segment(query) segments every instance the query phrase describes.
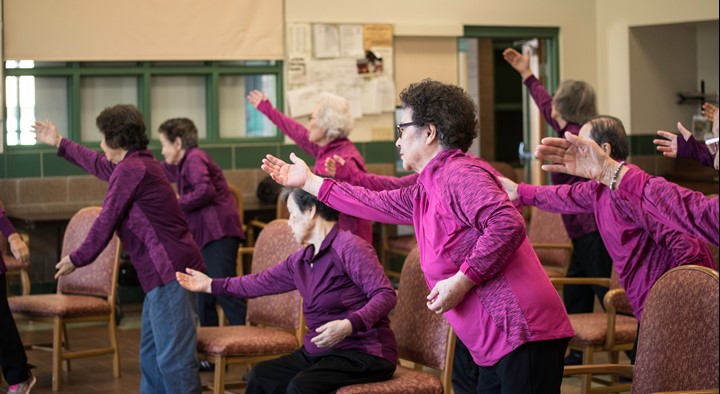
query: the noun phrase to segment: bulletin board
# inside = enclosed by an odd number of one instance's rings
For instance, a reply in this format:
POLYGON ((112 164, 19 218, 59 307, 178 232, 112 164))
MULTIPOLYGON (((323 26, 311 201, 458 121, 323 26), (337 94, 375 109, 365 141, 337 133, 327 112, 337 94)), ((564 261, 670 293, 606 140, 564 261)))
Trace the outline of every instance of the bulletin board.
POLYGON ((317 23, 289 23, 286 27, 286 96, 288 114, 294 118, 310 116, 314 108, 316 96, 322 92, 334 93, 347 99, 356 124, 352 137, 353 141, 393 140, 393 121, 396 98, 394 74, 394 62, 393 27, 388 24, 339 24, 317 23))

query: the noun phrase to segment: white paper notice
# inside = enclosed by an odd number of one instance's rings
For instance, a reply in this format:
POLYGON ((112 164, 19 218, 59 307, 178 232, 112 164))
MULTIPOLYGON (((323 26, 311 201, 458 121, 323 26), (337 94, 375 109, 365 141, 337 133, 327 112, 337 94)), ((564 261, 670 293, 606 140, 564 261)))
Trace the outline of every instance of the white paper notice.
POLYGON ((348 57, 356 59, 365 58, 363 27, 362 25, 340 25, 339 29, 340 41, 340 55, 343 57, 348 57))
POLYGON ((307 86, 302 88, 290 90, 287 93, 287 97, 290 115, 292 117, 307 116, 312 114, 316 102, 316 98, 319 93, 319 88, 312 86, 307 86))
POLYGON ((316 58, 334 58, 339 57, 340 53, 339 33, 337 27, 329 24, 313 24, 313 30, 314 54, 316 58))
POLYGON ((288 24, 286 32, 287 52, 288 57, 292 58, 295 57, 309 58, 312 54, 311 24, 288 24))
POLYGON ((378 77, 377 80, 382 112, 390 112, 394 111, 395 107, 395 88, 393 80, 387 77, 378 77))
POLYGON ((336 84, 334 91, 336 95, 343 97, 348 101, 351 113, 355 119, 359 118, 363 116, 362 107, 362 81, 359 77, 352 81, 343 81, 336 84))
POLYGON ((307 62, 305 58, 297 57, 288 59, 288 84, 292 86, 303 85, 307 84, 307 62))
POLYGON ((362 106, 363 114, 381 114, 381 102, 379 92, 377 79, 363 80, 362 97, 362 106))

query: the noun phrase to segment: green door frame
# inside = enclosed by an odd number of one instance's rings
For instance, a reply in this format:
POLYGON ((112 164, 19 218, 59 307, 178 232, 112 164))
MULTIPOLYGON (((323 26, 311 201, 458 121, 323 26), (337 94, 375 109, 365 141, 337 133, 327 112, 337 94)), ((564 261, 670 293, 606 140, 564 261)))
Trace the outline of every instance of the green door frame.
MULTIPOLYGON (((483 38, 500 39, 535 38, 544 40, 546 55, 546 77, 545 86, 549 92, 554 92, 559 84, 559 28, 553 27, 519 27, 497 26, 465 26, 463 38, 483 38)), ((523 140, 527 143, 530 139, 529 130, 530 130, 529 117, 525 117, 524 132, 523 140)), ((524 170, 526 179, 531 179, 530 166, 526 165, 524 170)), ((526 109, 532 103, 528 93, 524 98, 526 109)), ((548 126, 546 134, 551 136, 551 131, 548 126)))

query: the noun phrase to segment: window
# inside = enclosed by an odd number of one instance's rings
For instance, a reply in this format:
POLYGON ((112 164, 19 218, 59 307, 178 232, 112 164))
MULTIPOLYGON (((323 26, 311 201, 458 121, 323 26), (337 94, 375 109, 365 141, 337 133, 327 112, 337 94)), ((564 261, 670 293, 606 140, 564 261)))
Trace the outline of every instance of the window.
POLYGON ((253 89, 263 90, 276 107, 282 100, 282 63, 273 61, 217 62, 102 62, 82 63, 36 62, 23 60, 5 62, 6 109, 5 128, 8 146, 35 145, 35 139, 30 130, 36 119, 51 119, 63 136, 79 142, 94 145, 101 139, 94 122, 97 114, 106 107, 118 104, 133 104, 138 106, 145 116, 151 140, 157 141, 157 128, 164 120, 174 117, 189 117, 197 124, 201 141, 214 143, 271 140, 276 142, 281 140, 274 125, 248 103, 245 96, 253 89))

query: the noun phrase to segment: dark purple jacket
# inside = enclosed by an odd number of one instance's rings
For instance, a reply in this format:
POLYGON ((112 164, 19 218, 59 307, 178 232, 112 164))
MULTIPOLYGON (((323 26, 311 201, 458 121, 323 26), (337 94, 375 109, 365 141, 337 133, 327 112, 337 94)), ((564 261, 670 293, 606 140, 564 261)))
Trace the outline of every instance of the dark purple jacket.
POLYGON ((236 203, 231 193, 222 171, 204 150, 195 147, 187 150, 184 157, 177 166, 162 163, 162 166, 170 182, 176 182, 179 195, 179 204, 186 217, 188 225, 198 246, 202 249, 209 243, 225 237, 237 237, 241 239, 246 239, 242 230, 236 203))
POLYGON ((252 298, 298 290, 303 300, 303 312, 309 330, 304 339, 305 351, 316 354, 327 350, 315 346, 311 341, 317 334, 315 330, 322 325, 331 321, 348 319, 352 326, 352 333, 332 348, 337 349, 360 351, 397 363, 397 353, 395 337, 389 325, 388 314, 397 302, 396 295, 371 245, 348 231, 339 231, 336 224, 327 235, 316 256, 314 245, 307 246, 271 268, 257 274, 212 280, 212 294, 246 298, 252 298))
MULTIPOLYGON (((16 233, 16 230, 7 217, 4 210, 0 208, 0 231, 7 239, 11 235, 16 233)), ((7 272, 7 268, 4 262, 3 257, 1 252, 0 254, 0 275, 1 275, 7 272)))
MULTIPOLYGON (((551 126, 558 134, 559 137, 563 138, 566 131, 578 136, 582 125, 575 123, 567 122, 565 128, 561 128, 557 122, 551 117, 552 109, 552 97, 538 80, 535 76, 530 76, 524 82, 547 124, 551 126)), ((594 232, 598 230, 594 215, 590 214, 579 214, 573 215, 563 214, 562 219, 569 237, 572 239, 576 239, 594 232)), ((557 185, 564 184, 572 184, 587 181, 583 178, 559 173, 552 173, 551 177, 553 184, 557 185)))
POLYGON ((204 271, 205 267, 199 250, 188 229, 174 192, 160 166, 149 150, 129 151, 121 162, 114 164, 107 160, 104 155, 63 138, 57 154, 102 180, 108 181, 109 186, 102 208, 87 237, 80 247, 70 254, 71 261, 78 267, 90 264, 99 255, 116 232, 136 269, 141 285, 146 292, 175 280, 175 272, 188 268, 204 271))

